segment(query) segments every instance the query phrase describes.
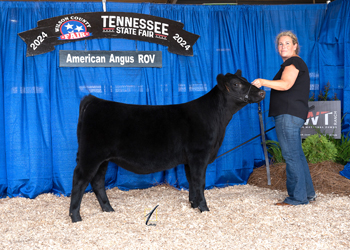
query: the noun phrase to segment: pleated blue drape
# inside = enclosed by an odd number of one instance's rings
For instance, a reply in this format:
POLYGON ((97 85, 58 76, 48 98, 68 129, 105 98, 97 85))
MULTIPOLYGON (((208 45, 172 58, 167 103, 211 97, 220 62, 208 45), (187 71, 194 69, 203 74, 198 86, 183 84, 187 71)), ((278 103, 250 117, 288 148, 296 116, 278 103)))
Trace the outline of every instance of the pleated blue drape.
POLYGON ((350 109, 350 31, 350 0, 344 0, 342 1, 335 1, 329 4, 325 18, 320 32, 319 41, 319 76, 321 80, 319 88, 323 90, 327 83, 330 83, 330 95, 334 96, 335 93, 341 101, 342 108, 343 128, 343 133, 346 134, 350 132, 350 117, 349 113, 350 109))
MULTIPOLYGON (((318 36, 324 32, 327 13, 338 1, 331 4, 328 11, 326 5, 250 6, 201 6, 185 5, 107 3, 107 12, 133 12, 158 16, 182 22, 185 30, 200 35, 194 47, 193 58, 169 53, 166 47, 150 43, 121 39, 97 39, 86 41, 79 41, 57 46, 55 51, 32 57, 26 57, 26 45, 17 34, 36 27, 36 21, 65 14, 102 11, 102 4, 94 2, 6 2, 1 2, 0 25, 0 196, 20 196, 33 198, 42 193, 51 192, 57 194, 70 195, 77 148, 76 129, 80 99, 85 95, 90 93, 105 99, 134 104, 155 105, 174 104, 186 102, 202 96, 215 86, 217 73, 235 73, 237 69, 241 69, 244 77, 251 81, 259 77, 271 79, 277 71, 282 62, 275 49, 274 38, 281 30, 292 30, 298 35, 301 46, 301 56, 309 66, 313 89, 316 92, 324 83, 320 53, 327 58, 319 48, 318 36), (163 68, 59 68, 59 50, 120 50, 163 51, 163 68)), ((218 159, 207 167, 206 188, 218 187, 237 184, 245 184, 254 167, 265 162, 259 138, 218 159)), ((106 188, 117 187, 124 190, 147 187, 166 182, 178 188, 188 188, 183 165, 177 166, 170 170, 148 175, 136 175, 110 163, 106 177, 106 188)), ((246 141, 260 133, 257 104, 250 104, 235 114, 227 129, 223 144, 219 151, 219 155, 246 141)), ((267 116, 269 93, 267 88, 268 97, 262 102, 266 129, 272 127, 274 123, 267 116)), ((344 88, 338 87, 339 99, 349 95, 349 78, 342 77, 344 88)), ((349 50, 349 34, 347 34, 347 48, 344 53, 349 50)), ((333 50, 325 53, 341 53, 333 50)), ((336 70, 333 77, 339 77, 336 70)))

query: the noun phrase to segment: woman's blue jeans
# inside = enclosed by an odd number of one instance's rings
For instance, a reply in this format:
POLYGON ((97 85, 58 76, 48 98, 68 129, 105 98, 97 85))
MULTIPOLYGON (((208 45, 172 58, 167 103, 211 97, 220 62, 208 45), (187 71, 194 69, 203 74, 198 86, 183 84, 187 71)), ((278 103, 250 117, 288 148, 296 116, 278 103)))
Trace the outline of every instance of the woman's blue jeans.
POLYGON ((289 197, 287 197, 283 202, 294 205, 308 204, 311 199, 315 197, 315 193, 307 161, 301 145, 302 143, 300 134, 300 130, 304 123, 304 119, 286 114, 275 116, 275 127, 278 140, 282 151, 282 155, 286 161, 287 189, 289 197))

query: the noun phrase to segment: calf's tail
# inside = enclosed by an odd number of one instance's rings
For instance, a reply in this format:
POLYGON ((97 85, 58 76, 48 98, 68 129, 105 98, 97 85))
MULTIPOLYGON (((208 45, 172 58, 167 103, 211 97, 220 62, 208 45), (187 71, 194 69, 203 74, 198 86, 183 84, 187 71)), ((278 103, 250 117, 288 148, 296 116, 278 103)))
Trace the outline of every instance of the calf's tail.
MULTIPOLYGON (((84 97, 83 97, 80 103, 79 110, 79 115, 77 129, 77 134, 78 146, 80 143, 80 134, 83 120, 84 114, 88 106, 95 97, 92 95, 90 94, 84 97)), ((78 150, 76 160, 77 164, 79 160, 79 147, 78 150)))

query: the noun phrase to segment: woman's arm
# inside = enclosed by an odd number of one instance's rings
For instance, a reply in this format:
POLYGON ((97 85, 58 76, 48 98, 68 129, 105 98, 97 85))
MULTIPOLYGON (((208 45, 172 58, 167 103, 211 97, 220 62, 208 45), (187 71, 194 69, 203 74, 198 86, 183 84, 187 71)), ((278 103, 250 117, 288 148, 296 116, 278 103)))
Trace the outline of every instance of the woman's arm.
POLYGON ((290 89, 294 84, 296 80, 299 73, 299 70, 292 64, 290 65, 285 67, 284 69, 280 80, 273 80, 259 79, 261 78, 255 79, 252 83, 253 85, 259 88, 262 86, 268 87, 275 90, 281 91, 285 91, 290 89))

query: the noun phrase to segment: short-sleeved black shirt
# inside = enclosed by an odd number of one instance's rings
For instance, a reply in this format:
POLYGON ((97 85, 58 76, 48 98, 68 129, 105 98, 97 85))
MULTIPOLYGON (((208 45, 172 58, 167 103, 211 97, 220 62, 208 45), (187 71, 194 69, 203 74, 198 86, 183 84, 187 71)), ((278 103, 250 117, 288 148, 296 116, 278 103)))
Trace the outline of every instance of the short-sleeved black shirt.
POLYGON ((271 89, 270 102, 269 112, 269 116, 277 116, 283 114, 289 114, 306 120, 309 108, 308 107, 308 103, 310 87, 310 81, 309 72, 306 64, 299 56, 295 56, 288 59, 282 64, 280 69, 275 76, 273 80, 280 80, 285 67, 293 64, 299 71, 297 78, 293 86, 289 90, 285 91, 279 91, 271 89))

